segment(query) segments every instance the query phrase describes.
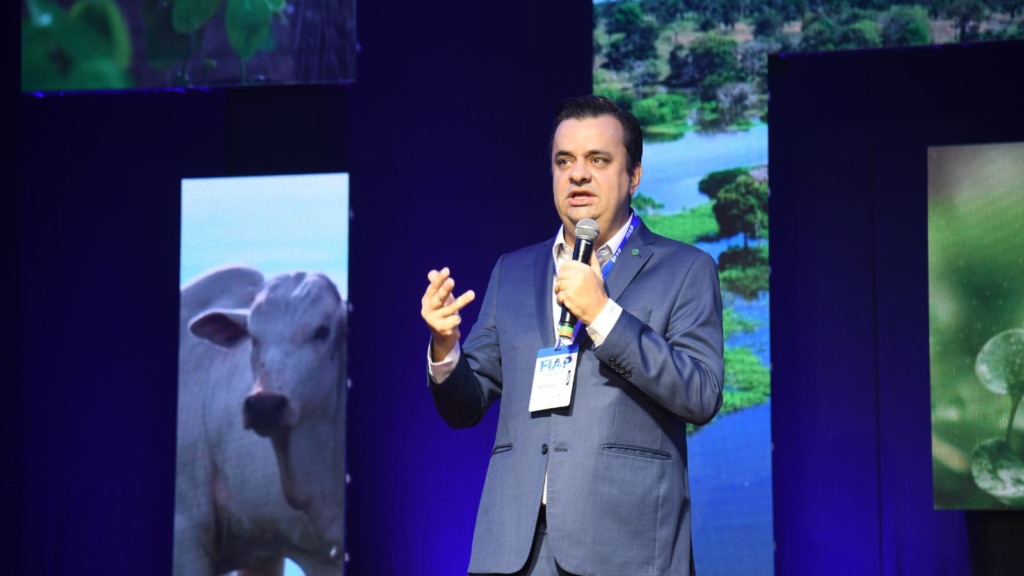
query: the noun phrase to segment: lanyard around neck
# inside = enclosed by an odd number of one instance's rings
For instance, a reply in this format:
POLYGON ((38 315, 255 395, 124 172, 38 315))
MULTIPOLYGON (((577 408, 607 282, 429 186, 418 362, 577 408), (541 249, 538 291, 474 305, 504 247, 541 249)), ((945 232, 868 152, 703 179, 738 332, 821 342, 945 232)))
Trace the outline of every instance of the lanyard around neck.
MULTIPOLYGON (((615 263, 623 248, 639 224, 640 220, 636 213, 634 212, 625 233, 619 245, 611 257, 601 266, 602 280, 606 281, 615 263)), ((579 333, 581 323, 578 319, 574 328, 571 342, 575 341, 576 337, 579 333)), ((565 342, 562 338, 556 336, 556 349, 570 342, 565 342)), ((557 268, 555 272, 557 274, 557 268)))

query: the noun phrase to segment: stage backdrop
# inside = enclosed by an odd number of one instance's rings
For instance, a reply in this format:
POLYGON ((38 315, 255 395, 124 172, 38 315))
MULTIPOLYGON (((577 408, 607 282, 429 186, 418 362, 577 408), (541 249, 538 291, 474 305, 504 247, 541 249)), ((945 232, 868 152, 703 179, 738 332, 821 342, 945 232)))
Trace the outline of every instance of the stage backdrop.
POLYGON ((761 0, 743 3, 725 1, 683 2, 676 0, 595 0, 593 89, 619 102, 637 116, 645 130, 644 177, 633 206, 655 232, 699 246, 717 260, 722 284, 726 341, 726 388, 722 414, 690 439, 696 565, 719 574, 771 574, 775 545, 772 532, 771 405, 771 357, 769 331, 768 54, 863 49, 1024 37, 1024 15, 1012 5, 951 4, 826 1, 813 3, 761 0))
POLYGON ((1004 73, 1006 64, 1024 61, 1024 42, 953 45, 896 50, 779 56, 770 61, 771 122, 772 318, 773 356, 773 452, 776 564, 778 574, 916 576, 1019 575, 1024 556, 1019 543, 1024 531, 1020 514, 935 510, 933 496, 933 437, 929 355, 929 148, 1020 141, 1024 135, 1016 77, 1004 73))

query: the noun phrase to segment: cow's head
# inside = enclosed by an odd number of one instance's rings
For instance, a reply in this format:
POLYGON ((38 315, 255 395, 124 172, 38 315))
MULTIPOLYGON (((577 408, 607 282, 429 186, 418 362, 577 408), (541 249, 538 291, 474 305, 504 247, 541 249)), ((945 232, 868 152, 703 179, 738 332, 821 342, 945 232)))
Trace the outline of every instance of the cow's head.
POLYGON ((243 425, 262 436, 274 436, 293 429, 320 412, 334 410, 344 372, 346 324, 345 306, 332 282, 322 275, 300 273, 275 277, 260 291, 249 309, 235 310, 211 310, 199 315, 191 322, 190 329, 193 334, 223 347, 234 347, 249 341, 251 345, 251 366, 254 380, 251 392, 243 404, 243 425))
POLYGON ((343 506, 344 467, 344 405, 346 378, 347 307, 332 282, 322 274, 299 274, 279 276, 269 281, 257 295, 249 309, 235 310, 211 310, 197 316, 190 324, 192 334, 229 349, 249 342, 253 385, 247 397, 239 400, 244 427, 272 440, 279 468, 285 498, 292 507, 304 511, 332 540, 341 537, 340 515, 333 513, 334 507, 340 513, 343 506))

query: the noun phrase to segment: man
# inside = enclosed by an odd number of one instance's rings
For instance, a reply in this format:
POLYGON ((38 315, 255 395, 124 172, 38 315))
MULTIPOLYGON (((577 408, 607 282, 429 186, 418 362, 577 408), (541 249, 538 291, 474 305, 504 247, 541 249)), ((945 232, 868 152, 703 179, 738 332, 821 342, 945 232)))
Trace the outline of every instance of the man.
POLYGON ((479 508, 469 572, 474 574, 683 575, 692 574, 691 523, 687 473, 686 423, 705 424, 721 407, 723 374, 721 300, 715 263, 697 248, 652 234, 632 212, 629 203, 641 180, 642 137, 637 119, 604 97, 586 96, 568 100, 558 108, 551 147, 554 201, 563 226, 555 238, 502 256, 493 270, 478 319, 461 350, 458 311, 476 297, 471 290, 455 298, 449 269, 431 270, 420 310, 432 334, 429 353, 430 386, 439 413, 453 427, 473 426, 495 399, 502 398, 495 442, 479 508), (541 359, 573 348, 556 346, 556 322, 563 305, 581 322, 574 337, 576 356, 552 363, 562 367, 569 396, 560 400, 544 377, 541 359), (597 221, 599 231, 590 265, 571 260, 577 222, 586 217, 597 221))

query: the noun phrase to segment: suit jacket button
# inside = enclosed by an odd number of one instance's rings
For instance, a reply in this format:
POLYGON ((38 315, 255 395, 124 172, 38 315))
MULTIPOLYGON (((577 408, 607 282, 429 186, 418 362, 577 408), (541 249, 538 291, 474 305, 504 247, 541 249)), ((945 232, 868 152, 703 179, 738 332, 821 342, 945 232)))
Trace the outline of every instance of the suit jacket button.
POLYGON ((545 455, 548 453, 548 446, 546 443, 542 445, 541 449, 541 453, 545 455))

